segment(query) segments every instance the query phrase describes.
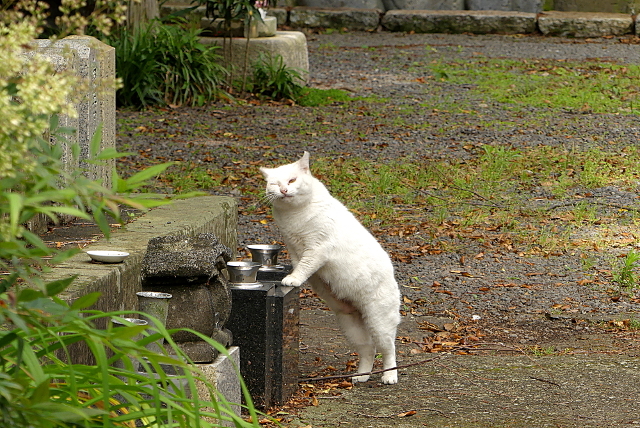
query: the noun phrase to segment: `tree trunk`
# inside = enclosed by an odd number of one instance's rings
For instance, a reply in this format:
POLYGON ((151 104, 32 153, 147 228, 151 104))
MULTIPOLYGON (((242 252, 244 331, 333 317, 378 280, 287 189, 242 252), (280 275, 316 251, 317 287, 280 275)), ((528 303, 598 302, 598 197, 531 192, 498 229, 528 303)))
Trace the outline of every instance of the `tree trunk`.
POLYGON ((140 26, 140 25, 160 16, 158 0, 141 0, 139 1, 129 0, 127 12, 127 24, 130 29, 140 26))

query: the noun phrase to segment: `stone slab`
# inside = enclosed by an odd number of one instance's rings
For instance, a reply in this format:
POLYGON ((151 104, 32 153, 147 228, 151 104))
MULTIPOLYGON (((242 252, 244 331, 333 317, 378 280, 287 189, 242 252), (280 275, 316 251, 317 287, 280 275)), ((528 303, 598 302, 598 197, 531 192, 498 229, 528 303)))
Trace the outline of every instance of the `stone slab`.
POLYGON ((379 9, 363 9, 345 8, 323 9, 300 7, 296 7, 291 10, 289 16, 290 25, 295 28, 329 28, 338 29, 347 28, 353 30, 372 31, 378 28, 380 21, 380 17, 383 11, 379 9))
POLYGON ((542 0, 466 0, 466 5, 468 10, 486 10, 509 11, 515 11, 533 13, 538 13, 542 11, 542 0))
MULTIPOLYGON (((233 403, 232 408, 236 415, 241 416, 241 411, 242 389, 238 378, 240 363, 240 347, 233 346, 228 349, 228 356, 224 355, 219 355, 217 359, 211 364, 198 364, 196 365, 202 372, 218 393, 222 395, 227 402, 233 403)), ((198 395, 201 399, 208 400, 211 398, 208 389, 201 383, 196 383, 198 395)), ((232 423, 222 423, 222 426, 236 426, 232 423)))
POLYGON ((265 37, 253 39, 235 38, 227 39, 226 44, 224 38, 204 37, 200 39, 203 44, 225 46, 225 50, 231 49, 231 54, 227 51, 225 58, 231 58, 231 63, 239 73, 244 69, 245 53, 248 48, 248 68, 247 73, 251 73, 251 64, 257 61, 261 52, 265 52, 282 56, 285 65, 290 68, 297 70, 301 75, 303 81, 300 83, 305 84, 308 79, 309 71, 309 65, 307 44, 305 35, 301 32, 295 31, 277 31, 275 37, 265 37))
POLYGON ((383 0, 385 5, 385 10, 465 10, 465 0, 383 0))
MULTIPOLYGON (((54 42, 48 39, 40 39, 33 41, 37 47, 36 52, 49 58, 55 65, 57 69, 63 68, 72 69, 76 75, 85 80, 88 85, 88 91, 82 101, 75 106, 78 113, 78 118, 70 118, 64 115, 60 119, 60 126, 67 126, 77 129, 74 142, 80 146, 80 158, 78 163, 71 158, 70 149, 66 148, 64 161, 67 168, 71 170, 81 167, 85 170, 85 174, 88 178, 101 181, 104 186, 110 188, 112 184, 112 171, 115 165, 114 159, 99 165, 84 162, 89 158, 90 144, 93 137, 101 125, 101 149, 114 148, 116 131, 115 106, 115 49, 93 37, 72 35, 54 42)), ((60 143, 65 147, 67 143, 60 143)))
POLYGON ((422 33, 442 33, 513 34, 531 33, 535 31, 536 25, 536 14, 521 12, 497 11, 420 11, 394 10, 386 13, 382 19, 382 26, 390 31, 398 31, 422 33))
POLYGON ((297 0, 297 6, 321 9, 347 8, 354 9, 374 9, 385 10, 384 0, 297 0))
POLYGON ((578 37, 580 38, 630 34, 633 30, 634 24, 632 16, 624 14, 604 13, 570 12, 544 12, 539 15, 538 20, 538 25, 540 32, 544 35, 568 37, 578 37))
POLYGON ((625 13, 634 14, 640 11, 640 1, 636 0, 609 0, 605 1, 599 0, 553 0, 553 10, 558 11, 588 12, 609 13, 625 13))

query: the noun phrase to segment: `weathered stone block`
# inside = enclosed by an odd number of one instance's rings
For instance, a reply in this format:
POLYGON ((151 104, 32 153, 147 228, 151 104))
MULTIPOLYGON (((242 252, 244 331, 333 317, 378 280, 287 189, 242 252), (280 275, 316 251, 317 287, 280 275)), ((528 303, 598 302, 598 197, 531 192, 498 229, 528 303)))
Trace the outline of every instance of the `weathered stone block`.
MULTIPOLYGON (((241 410, 240 405, 242 397, 242 391, 238 375, 236 368, 240 367, 240 349, 236 346, 228 348, 228 355, 219 355, 217 359, 211 364, 198 364, 197 366, 202 372, 207 380, 215 389, 218 393, 222 395, 227 402, 235 404, 232 407, 236 415, 241 416, 241 410)), ((204 400, 215 401, 219 397, 211 397, 210 392, 202 383, 197 382, 196 386, 199 397, 204 400)), ((220 426, 235 426, 232 422, 223 422, 220 426)))
POLYGON ((234 38, 227 42, 226 46, 223 38, 201 37, 202 44, 225 46, 225 49, 231 49, 231 55, 227 54, 227 58, 232 58, 232 64, 238 72, 246 71, 248 74, 252 73, 251 64, 258 60, 261 52, 271 53, 273 55, 280 55, 285 65, 290 68, 297 70, 301 75, 303 84, 308 80, 309 66, 308 53, 306 39, 303 33, 295 31, 278 31, 274 37, 264 37, 247 40, 243 38, 234 38), (248 57, 248 69, 244 70, 245 53, 247 49, 247 45, 249 50, 248 57))
POLYGON ((542 11, 542 0, 466 0, 467 4, 467 9, 472 10, 486 10, 509 11, 513 11, 533 13, 538 13, 542 11))
POLYGON ((548 35, 568 37, 599 37, 613 35, 622 35, 631 33, 634 25, 633 19, 630 15, 620 14, 598 13, 564 12, 544 12, 538 18, 538 25, 540 30, 544 35, 548 35))
POLYGON ((558 11, 588 12, 609 13, 625 13, 634 14, 640 11, 640 0, 609 0, 605 1, 599 0, 554 0, 553 5, 553 10, 558 11))
POLYGON ((65 151, 64 160, 68 169, 85 168, 87 177, 96 180, 101 180, 106 187, 112 187, 111 174, 115 163, 113 159, 101 165, 89 164, 83 161, 88 159, 91 139, 101 125, 101 149, 111 148, 115 147, 116 124, 115 111, 115 49, 90 36, 70 36, 55 42, 47 39, 40 39, 33 41, 37 48, 35 53, 41 54, 49 58, 58 70, 63 69, 71 69, 89 84, 89 91, 80 103, 75 106, 78 112, 78 119, 73 119, 66 116, 61 116, 60 125, 77 129, 74 143, 80 145, 80 158, 79 163, 74 162, 71 157, 69 146, 61 142, 65 151))
POLYGON ((292 27, 305 28, 348 28, 352 30, 372 31, 376 29, 380 23, 380 16, 383 10, 377 9, 355 9, 351 8, 329 9, 321 9, 301 7, 296 7, 290 11, 290 24, 292 27))
POLYGON ((297 6, 308 7, 320 9, 348 8, 353 9, 377 9, 384 10, 385 6, 383 0, 297 0, 297 6))
POLYGON ((382 20, 382 26, 391 31, 413 31, 419 33, 468 33, 487 34, 491 33, 504 34, 510 34, 531 33, 535 31, 536 25, 536 14, 520 12, 499 11, 413 11, 400 10, 387 12, 382 20))
MULTIPOLYGON (((150 240, 142 265, 141 273, 143 290, 167 293, 173 296, 170 300, 166 325, 167 329, 184 328, 196 331, 208 337, 215 337, 227 346, 231 340, 230 335, 221 333, 231 311, 231 294, 227 280, 221 273, 232 256, 232 250, 219 243, 215 235, 210 232, 187 237, 178 235, 161 236, 150 240)), ((179 331, 171 336, 193 361, 202 362, 212 361, 217 355, 216 351, 194 334, 186 331, 179 331)))
POLYGON ((465 9, 465 0, 383 0, 385 5, 386 10, 461 10, 465 9))
MULTIPOLYGON (((171 204, 155 208, 120 230, 114 232, 110 240, 103 239, 89 246, 84 250, 121 250, 129 252, 130 256, 121 264, 104 264, 92 263, 86 253, 79 253, 63 263, 53 266, 50 272, 44 274, 44 280, 48 282, 77 275, 76 280, 59 297, 70 303, 88 293, 99 292, 103 294, 93 308, 104 312, 115 311, 137 310, 138 306, 137 292, 142 290, 141 279, 141 266, 149 240, 159 236, 169 235, 192 236, 202 233, 213 233, 229 248, 237 249, 237 203, 233 198, 221 196, 207 196, 175 201, 171 204)), ((83 349, 74 354, 74 362, 90 363, 93 357, 90 350, 83 349)))

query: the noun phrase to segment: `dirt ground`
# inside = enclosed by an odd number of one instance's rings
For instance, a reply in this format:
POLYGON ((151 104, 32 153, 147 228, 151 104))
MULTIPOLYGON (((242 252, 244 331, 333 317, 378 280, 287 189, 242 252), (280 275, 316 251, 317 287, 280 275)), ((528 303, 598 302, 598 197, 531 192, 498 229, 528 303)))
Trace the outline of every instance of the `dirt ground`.
MULTIPOLYGON (((489 232, 482 240, 450 231, 455 251, 409 253, 423 245, 428 229, 405 234, 382 229, 375 232, 385 247, 396 254, 394 261, 403 298, 403 318, 398 334, 399 384, 382 387, 377 374, 367 383, 353 387, 342 379, 311 379, 353 372, 356 356, 346 344, 329 312, 309 292, 302 291, 300 390, 290 403, 271 412, 284 426, 331 427, 597 427, 640 426, 638 412, 640 335, 631 326, 638 314, 638 298, 634 294, 621 299, 606 292, 610 281, 604 255, 594 254, 595 268, 585 271, 579 251, 564 250, 550 255, 530 255, 510 246, 498 232, 489 232)), ((631 64, 640 64, 640 48, 631 41, 614 38, 587 40, 517 36, 429 35, 382 33, 337 33, 308 35, 312 87, 345 89, 355 96, 383 96, 390 100, 383 104, 368 105, 358 104, 305 108, 284 103, 257 103, 119 113, 118 148, 138 154, 120 162, 121 171, 164 160, 179 160, 185 165, 214 165, 230 172, 223 186, 209 192, 236 196, 240 204, 240 248, 250 243, 279 241, 277 227, 268 219, 268 209, 248 210, 260 200, 248 190, 263 187, 256 167, 276 165, 298 158, 304 149, 313 153, 353 154, 374 159, 446 159, 478 156, 469 146, 487 144, 520 147, 563 144, 569 138, 583 145, 636 145, 640 127, 635 115, 563 112, 550 116, 543 127, 532 119, 538 111, 514 113, 495 101, 473 98, 467 86, 436 81, 419 64, 480 56, 534 61, 543 58, 579 60, 604 59, 631 64), (477 104, 476 112, 457 111, 454 106, 462 100, 477 104), (498 127, 486 125, 500 121, 508 125, 498 127), (416 126, 428 120, 433 127, 416 126), (402 123, 392 120, 402 112, 402 123)), ((606 188, 593 192, 593 202, 636 205, 637 189, 606 188)), ((615 251, 622 252, 636 246, 636 230, 622 227, 615 251)))

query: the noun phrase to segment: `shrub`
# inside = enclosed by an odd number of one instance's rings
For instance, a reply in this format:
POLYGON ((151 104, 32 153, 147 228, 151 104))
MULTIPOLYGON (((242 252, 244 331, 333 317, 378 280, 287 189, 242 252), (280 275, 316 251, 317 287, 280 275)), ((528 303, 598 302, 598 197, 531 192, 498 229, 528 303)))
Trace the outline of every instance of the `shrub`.
MULTIPOLYGON (((116 189, 111 190, 85 177, 81 171, 67 171, 62 162, 65 136, 73 130, 58 128, 57 114, 74 115, 75 88, 82 83, 70 72, 64 70, 54 71, 52 64, 37 55, 25 63, 24 55, 30 41, 38 35, 37 26, 28 19, 6 23, 0 14, 0 124, 0 222, 0 399, 0 426, 9 428, 98 427, 211 427, 227 421, 238 427, 259 425, 246 422, 231 412, 230 407, 171 341, 171 334, 156 323, 156 332, 147 333, 136 327, 98 329, 95 322, 124 314, 87 310, 100 296, 96 293, 83 296, 69 305, 57 297, 75 278, 68 278, 46 283, 40 273, 53 263, 63 260, 73 254, 46 247, 40 238, 23 225, 39 213, 56 220, 61 214, 87 218, 92 215, 105 234, 109 232, 106 214, 119 218, 119 204, 143 208, 167 202, 148 195, 127 195, 169 165, 157 165, 125 179, 115 176, 116 189), (90 349, 96 362, 92 365, 78 364, 71 361, 69 347, 81 342, 90 349), (168 341, 177 358, 151 352, 144 345, 161 337, 168 341), (211 398, 191 396, 174 385, 175 380, 185 384, 194 392, 197 381, 208 389, 211 398), (180 375, 171 378, 163 369, 163 363, 181 368, 180 375), (138 372, 136 365, 140 366, 148 375, 138 372)), ((99 129, 90 146, 91 162, 100 162, 120 155, 112 148, 98 153, 100 142, 99 129)), ((245 397, 253 422, 257 420, 245 387, 245 397)), ((80 150, 77 146, 71 146, 71 155, 78 156, 80 150)), ((218 345, 203 337, 222 351, 218 345)))
POLYGON ((203 105, 214 100, 221 92, 221 84, 227 72, 222 65, 218 46, 203 45, 199 40, 202 30, 188 25, 183 21, 164 22, 156 20, 133 29, 122 29, 114 35, 103 40, 116 48, 117 77, 121 79, 122 86, 117 93, 117 105, 141 108, 153 105, 203 105))
POLYGON ((253 68, 252 91, 257 94, 269 97, 276 100, 285 99, 295 100, 300 94, 303 87, 300 83, 303 81, 301 73, 294 69, 287 67, 281 55, 273 55, 269 53, 261 52, 258 61, 254 64, 253 68))

